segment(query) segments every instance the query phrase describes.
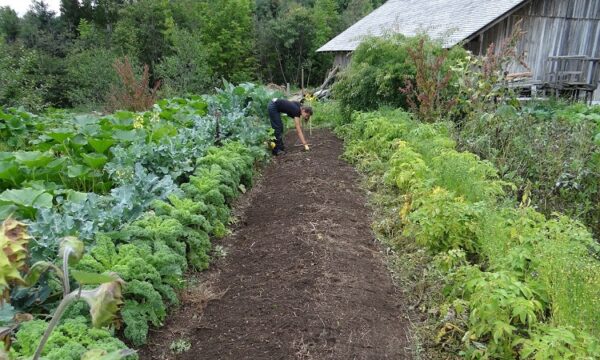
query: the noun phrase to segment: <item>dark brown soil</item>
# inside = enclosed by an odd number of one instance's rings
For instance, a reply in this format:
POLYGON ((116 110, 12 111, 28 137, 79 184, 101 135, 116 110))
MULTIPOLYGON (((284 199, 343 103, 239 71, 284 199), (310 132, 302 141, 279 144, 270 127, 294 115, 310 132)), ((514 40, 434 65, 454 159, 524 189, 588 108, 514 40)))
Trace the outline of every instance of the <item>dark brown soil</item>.
POLYGON ((149 345, 139 353, 142 359, 409 359, 407 321, 404 317, 401 294, 394 287, 379 247, 370 229, 370 221, 365 195, 358 185, 358 176, 354 169, 339 158, 342 151, 342 143, 328 131, 318 129, 311 138, 312 148, 310 152, 302 152, 300 147, 294 147, 295 135, 290 133, 287 139, 288 153, 275 159, 264 171, 264 179, 241 200, 239 220, 234 233, 218 243, 226 249, 227 255, 213 265, 211 270, 201 276, 202 285, 197 285, 184 295, 182 306, 171 314, 164 327, 152 332, 149 345), (176 354, 168 348, 175 340, 186 340, 192 345, 190 350, 176 354))

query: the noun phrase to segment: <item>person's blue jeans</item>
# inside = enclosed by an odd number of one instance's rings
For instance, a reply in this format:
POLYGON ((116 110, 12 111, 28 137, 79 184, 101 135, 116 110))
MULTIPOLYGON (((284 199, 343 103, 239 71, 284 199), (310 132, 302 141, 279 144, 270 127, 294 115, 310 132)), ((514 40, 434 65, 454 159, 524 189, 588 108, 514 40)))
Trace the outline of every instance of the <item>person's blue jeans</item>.
POLYGON ((281 117, 281 115, 277 109, 275 102, 271 101, 268 106, 268 111, 272 128, 274 129, 274 134, 276 139, 275 143, 276 145, 273 151, 274 154, 284 150, 283 137, 284 126, 281 117))

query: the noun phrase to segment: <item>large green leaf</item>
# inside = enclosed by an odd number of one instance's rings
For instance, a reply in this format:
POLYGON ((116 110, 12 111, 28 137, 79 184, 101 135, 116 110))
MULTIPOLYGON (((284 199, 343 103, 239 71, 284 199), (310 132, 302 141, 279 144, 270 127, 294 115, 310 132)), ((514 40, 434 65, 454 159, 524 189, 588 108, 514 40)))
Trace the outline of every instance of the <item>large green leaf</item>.
POLYGON ((43 167, 52 162, 55 158, 53 154, 49 152, 31 151, 20 151, 14 153, 15 158, 17 162, 29 168, 34 168, 43 167))
POLYGON ((46 169, 52 170, 55 171, 61 168, 67 160, 66 156, 61 158, 57 158, 51 162, 47 164, 46 169))
POLYGON ((84 162, 89 166, 94 169, 100 169, 105 165, 108 160, 108 159, 105 155, 94 153, 90 154, 81 154, 82 157, 84 162))
POLYGON ((6 219, 16 212, 18 209, 18 207, 11 203, 12 204, 0 204, 0 221, 2 221, 6 219))
POLYGON ((68 139, 73 137, 76 135, 73 131, 73 130, 65 128, 59 128, 57 129, 53 129, 53 130, 46 133, 46 135, 58 142, 61 143, 68 139))
POLYGON ((157 141, 165 137, 170 136, 174 136, 177 134, 177 130, 174 126, 168 125, 163 125, 159 127, 158 127, 151 132, 150 139, 152 141, 157 141))
POLYGON ((85 177, 91 170, 90 168, 84 165, 78 164, 74 165, 72 165, 67 167, 67 176, 71 178, 76 178, 85 177))
POLYGON ((128 111, 118 111, 113 114, 114 118, 119 121, 130 120, 135 116, 135 113, 128 111))
POLYGON ((56 183, 43 181, 44 180, 27 180, 29 181, 25 181, 21 184, 23 189, 24 188, 32 188, 33 190, 46 192, 53 193, 58 190, 58 186, 56 183))
POLYGON ((89 115, 85 114, 87 115, 76 115, 73 121, 78 127, 84 128, 88 127, 95 126, 98 124, 98 120, 96 117, 89 115))
POLYGON ((133 130, 115 130, 113 134, 113 138, 117 140, 128 142, 131 142, 135 140, 138 136, 138 135, 137 131, 133 130))
POLYGON ((4 325, 12 322, 17 312, 12 305, 7 303, 4 303, 0 305, 0 324, 4 325))
POLYGON ((97 152, 101 154, 106 152, 110 147, 116 143, 116 141, 109 139, 93 138, 89 138, 88 141, 91 147, 97 152))
POLYGON ((82 355, 81 360, 119 360, 136 354, 135 350, 128 349, 124 349, 115 351, 109 353, 105 350, 99 349, 94 349, 88 351, 82 355))
POLYGON ((70 189, 65 191, 67 198, 69 201, 74 203, 81 204, 85 202, 88 198, 88 193, 87 193, 71 190, 70 189))
POLYGON ((133 128, 133 120, 135 115, 136 114, 128 111, 119 111, 114 114, 111 119, 110 127, 103 125, 103 129, 107 130, 110 129, 118 129, 125 130, 133 128))
POLYGON ((13 179, 17 176, 18 172, 18 168, 15 162, 10 160, 6 161, 7 160, 3 161, 0 161, 0 179, 9 180, 13 179))
POLYGON ((71 139, 71 142, 72 146, 78 149, 88 144, 87 138, 83 135, 81 134, 77 134, 76 136, 71 139))
POLYGON ((166 109, 160 112, 160 117, 163 119, 171 121, 174 119, 174 116, 177 112, 174 110, 168 109, 166 109))
POLYGON ((192 107, 197 110, 200 115, 205 115, 207 111, 208 107, 208 103, 204 101, 195 101, 190 103, 191 107, 192 107))
POLYGON ((51 208, 52 204, 53 196, 43 190, 28 188, 21 189, 13 189, 7 190, 0 194, 0 201, 7 203, 12 203, 20 206, 32 208, 51 208))
POLYGON ((10 160, 14 160, 15 159, 14 154, 13 152, 0 152, 0 161, 10 160))

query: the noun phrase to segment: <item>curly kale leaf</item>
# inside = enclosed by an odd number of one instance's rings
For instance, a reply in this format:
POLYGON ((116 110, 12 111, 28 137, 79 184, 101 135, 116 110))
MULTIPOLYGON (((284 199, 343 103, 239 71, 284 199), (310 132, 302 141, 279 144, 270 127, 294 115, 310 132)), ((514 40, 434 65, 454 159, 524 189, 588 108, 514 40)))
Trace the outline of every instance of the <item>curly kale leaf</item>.
POLYGON ((185 226, 191 227, 208 232, 212 230, 211 224, 209 222, 203 214, 207 212, 207 207, 204 203, 195 201, 189 198, 182 198, 175 195, 168 196, 168 202, 164 201, 157 201, 152 205, 157 215, 167 215, 176 219, 185 226))
POLYGON ((159 216, 149 213, 133 223, 124 230, 129 234, 131 238, 150 241, 150 242, 159 241, 163 241, 178 254, 185 256, 186 252, 186 245, 182 241, 183 235, 184 237, 185 228, 178 220, 165 216, 159 216))
POLYGON ((208 268, 209 264, 210 258, 208 254, 210 252, 211 246, 210 240, 208 234, 202 231, 197 231, 192 229, 188 229, 185 236, 187 245, 189 246, 188 256, 188 260, 191 265, 198 270, 203 270, 208 268))
MULTIPOLYGON (((82 316, 66 320, 54 330, 42 352, 44 359, 53 360, 79 360, 86 351, 94 349, 99 349, 106 350, 110 352, 122 349, 127 349, 127 346, 119 340, 108 330, 91 328, 89 322, 85 317, 82 316)), ((13 348, 16 356, 29 357, 33 355, 48 324, 47 322, 40 320, 33 320, 21 324, 19 331, 16 333, 13 348)), ((129 359, 137 359, 136 355, 129 359)))
POLYGON ((145 260, 153 266, 159 273, 163 283, 177 289, 182 288, 184 284, 183 277, 183 273, 188 267, 186 257, 179 254, 172 249, 165 243, 161 241, 156 241, 152 242, 144 240, 136 240, 132 243, 139 247, 145 248, 153 254, 145 260))
POLYGON ((102 235, 97 237, 96 245, 84 256, 78 265, 78 267, 87 271, 92 271, 101 273, 110 271, 118 274, 121 278, 127 282, 133 280, 147 281, 156 284, 161 284, 161 277, 159 272, 147 261, 152 255, 151 250, 131 244, 123 244, 116 246, 108 236, 102 235))
POLYGON ((131 340, 134 345, 138 346, 143 345, 146 341, 149 327, 148 322, 155 326, 161 326, 163 321, 166 316, 166 308, 160 293, 154 289, 150 283, 137 280, 133 280, 127 284, 124 294, 126 298, 121 314, 125 327, 124 334, 127 339, 131 340))

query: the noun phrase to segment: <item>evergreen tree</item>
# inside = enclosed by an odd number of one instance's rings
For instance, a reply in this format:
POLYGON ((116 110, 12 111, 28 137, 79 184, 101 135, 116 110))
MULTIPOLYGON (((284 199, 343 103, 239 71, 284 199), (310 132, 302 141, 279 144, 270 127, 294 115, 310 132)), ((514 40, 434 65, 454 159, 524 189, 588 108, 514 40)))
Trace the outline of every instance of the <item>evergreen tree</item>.
POLYGON ((20 31, 20 20, 16 12, 12 8, 5 6, 7 7, 0 7, 0 31, 2 35, 7 43, 12 43, 16 41, 19 35, 20 31))

